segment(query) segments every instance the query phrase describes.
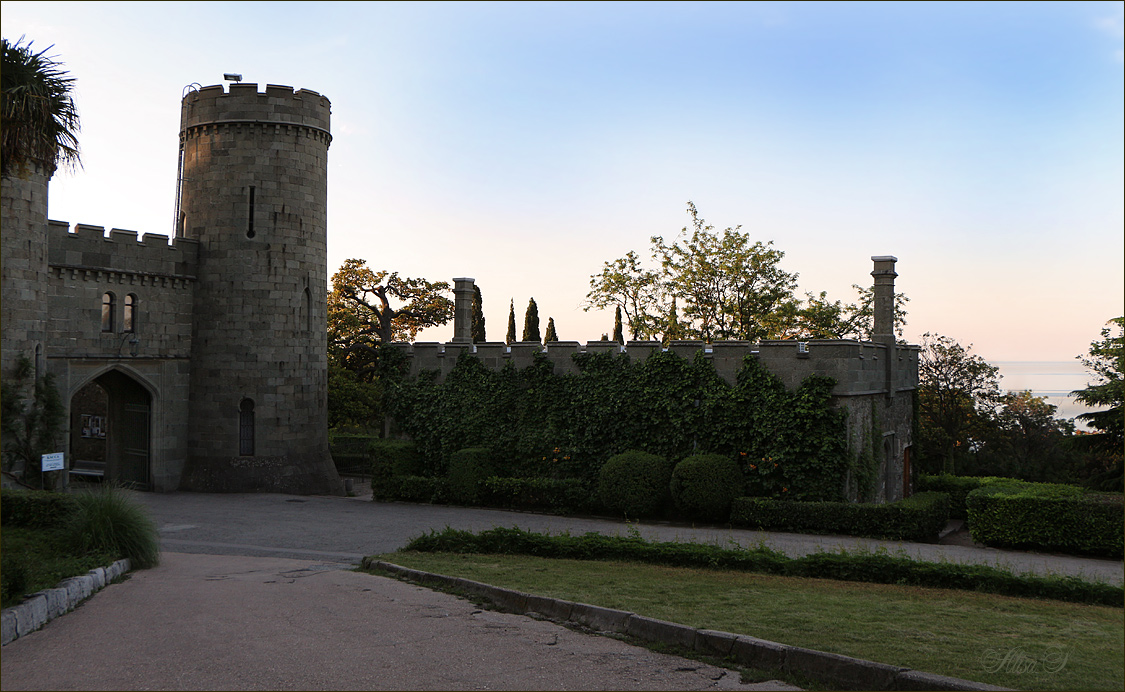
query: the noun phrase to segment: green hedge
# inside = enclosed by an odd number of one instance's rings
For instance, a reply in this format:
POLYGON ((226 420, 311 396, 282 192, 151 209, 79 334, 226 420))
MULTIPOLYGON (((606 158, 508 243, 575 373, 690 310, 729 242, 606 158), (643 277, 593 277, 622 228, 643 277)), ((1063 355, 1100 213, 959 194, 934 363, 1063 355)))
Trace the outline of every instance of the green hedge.
POLYGON ((817 553, 794 559, 763 546, 745 549, 690 543, 651 543, 635 535, 626 537, 589 533, 579 536, 566 534, 551 536, 517 529, 496 528, 476 534, 448 528, 439 533, 432 531, 411 541, 403 550, 488 554, 518 554, 563 559, 631 561, 680 567, 723 569, 803 577, 969 590, 1012 596, 1059 600, 1120 607, 1125 604, 1125 592, 1121 587, 1084 581, 1076 577, 1018 575, 990 566, 924 562, 881 553, 817 553))
POLYGON ((1123 537, 1125 533, 1125 520, 1122 495, 1087 492, 1075 486, 1008 481, 1003 483, 990 483, 968 494, 967 503, 970 532, 974 540, 994 547, 1038 550, 1118 558, 1123 557, 1123 537))
POLYGON ((731 512, 731 523, 757 529, 827 534, 835 534, 910 541, 934 541, 948 522, 950 511, 950 499, 946 493, 926 492, 893 503, 878 504, 831 502, 804 502, 773 500, 766 498, 739 498, 734 501, 731 512))
POLYGON ((481 447, 472 447, 459 450, 451 456, 447 476, 450 501, 457 504, 468 505, 477 504, 480 500, 481 487, 485 479, 495 474, 495 468, 492 460, 493 456, 491 450, 481 447))
POLYGON ((919 475, 916 484, 916 491, 921 492, 940 492, 950 494, 950 518, 967 520, 966 499, 970 492, 990 483, 1009 481, 1013 479, 991 476, 981 476, 977 477, 963 476, 955 476, 947 473, 938 475, 919 475))
POLYGON ((484 480, 480 489, 481 501, 485 506, 515 509, 540 510, 561 513, 572 513, 586 508, 589 503, 589 491, 578 479, 522 478, 513 478, 492 476, 484 480))
POLYGON ((72 495, 49 492, 27 490, 3 489, 0 493, 0 524, 7 527, 44 528, 63 528, 79 510, 78 502, 72 495))
POLYGON ((371 439, 367 447, 367 453, 371 461, 373 500, 392 498, 395 493, 393 479, 400 476, 422 475, 420 457, 416 444, 410 441, 386 439, 371 439))
POLYGON ((612 514, 629 518, 650 517, 661 513, 671 502, 669 486, 673 467, 664 457, 637 450, 630 450, 611 457, 599 471, 597 482, 597 496, 602 506, 612 514))
POLYGON ((449 502, 448 479, 439 477, 413 476, 401 476, 393 478, 390 482, 388 495, 385 499, 395 499, 412 502, 436 504, 445 504, 449 502))
POLYGON ((688 457, 676 465, 672 473, 670 491, 676 508, 684 517, 706 521, 727 521, 730 516, 732 501, 742 495, 744 479, 737 463, 731 458, 714 454, 699 454, 688 457))

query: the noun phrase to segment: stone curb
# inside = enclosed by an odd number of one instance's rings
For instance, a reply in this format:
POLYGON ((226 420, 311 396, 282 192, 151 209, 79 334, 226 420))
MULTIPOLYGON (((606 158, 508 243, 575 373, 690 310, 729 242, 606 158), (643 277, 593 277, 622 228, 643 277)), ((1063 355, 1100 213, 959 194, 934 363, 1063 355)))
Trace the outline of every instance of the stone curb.
POLYGON ((54 587, 25 596, 24 603, 2 610, 2 632, 0 636, 0 645, 5 645, 40 628, 51 620, 68 612, 102 588, 130 570, 130 561, 122 558, 107 567, 90 570, 86 575, 68 578, 61 581, 54 587))
POLYGON ((576 623, 597 631, 623 634, 642 640, 725 657, 732 656, 741 664, 754 668, 790 672, 853 689, 886 690, 958 690, 984 692, 1010 689, 961 679, 938 675, 846 656, 786 645, 737 634, 696 628, 639 615, 634 613, 533 595, 464 579, 420 571, 365 557, 361 564, 362 568, 383 570, 419 584, 432 584, 488 599, 499 608, 524 614, 538 614, 552 620, 576 623))

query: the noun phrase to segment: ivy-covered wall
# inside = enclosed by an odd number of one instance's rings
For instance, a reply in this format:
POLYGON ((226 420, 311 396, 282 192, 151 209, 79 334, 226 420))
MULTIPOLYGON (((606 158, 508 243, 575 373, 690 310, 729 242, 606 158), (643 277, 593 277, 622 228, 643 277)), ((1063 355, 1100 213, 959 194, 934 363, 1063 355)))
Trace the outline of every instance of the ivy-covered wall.
POLYGON ((858 451, 849 449, 848 410, 833 404, 833 378, 812 374, 790 391, 753 356, 746 356, 733 384, 722 378, 701 350, 690 360, 659 349, 640 362, 614 353, 579 353, 574 356, 575 371, 556 375, 550 359, 537 355, 528 367, 491 368, 465 351, 442 381, 434 371, 409 377, 405 357, 387 349, 388 408, 400 432, 416 441, 429 474, 444 474, 452 454, 467 447, 490 448, 499 475, 579 479, 590 483, 610 456, 633 448, 678 461, 699 451, 721 454, 737 460, 747 479, 747 492, 756 495, 809 500, 845 499, 858 451))

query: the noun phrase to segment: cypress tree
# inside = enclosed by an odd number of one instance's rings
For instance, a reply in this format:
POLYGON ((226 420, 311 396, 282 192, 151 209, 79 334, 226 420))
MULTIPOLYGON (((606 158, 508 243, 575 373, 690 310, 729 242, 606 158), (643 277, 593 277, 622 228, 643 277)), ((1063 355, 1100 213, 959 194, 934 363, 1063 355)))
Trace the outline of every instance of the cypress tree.
POLYGON ((625 344, 623 333, 621 310, 620 306, 617 306, 615 313, 615 319, 613 335, 613 340, 621 344, 625 344))
POLYGON ((512 299, 510 303, 510 311, 506 339, 506 343, 510 345, 512 343, 516 341, 516 325, 514 311, 514 299, 512 299))
POLYGON ((472 305, 472 314, 471 335, 473 343, 481 343, 486 341, 485 322, 482 306, 482 295, 479 287, 474 283, 474 293, 472 305))
POLYGON ((545 338, 545 342, 556 342, 559 340, 557 334, 553 317, 549 317, 545 338))
POLYGON ((667 346, 672 340, 680 340, 683 336, 681 327, 678 321, 678 315, 676 301, 676 296, 673 297, 666 330, 663 341, 663 345, 667 346))
POLYGON ((531 298, 525 313, 525 318, 522 342, 540 342, 541 338, 537 305, 533 298, 531 298))

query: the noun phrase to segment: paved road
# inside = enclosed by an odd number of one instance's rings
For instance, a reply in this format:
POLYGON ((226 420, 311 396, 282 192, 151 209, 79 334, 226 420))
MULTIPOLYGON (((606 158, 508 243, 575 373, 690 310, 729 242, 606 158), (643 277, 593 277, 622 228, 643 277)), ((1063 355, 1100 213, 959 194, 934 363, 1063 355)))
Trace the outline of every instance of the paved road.
MULTIPOLYGON (((460 599, 390 579, 349 571, 364 555, 393 551, 426 530, 452 527, 477 530, 506 525, 548 531, 624 533, 623 522, 451 507, 372 502, 364 498, 137 493, 137 500, 149 507, 161 531, 164 553, 161 567, 134 573, 127 582, 110 586, 75 611, 4 647, 0 686, 5 689, 794 689, 775 681, 744 687, 733 673, 681 658, 661 655, 608 638, 585 635, 527 617, 483 611, 460 599)), ((898 550, 919 557, 1005 565, 1020 570, 1096 576, 1121 584, 1122 562, 1033 555, 953 545, 923 545, 649 523, 637 527, 646 539, 764 543, 794 556, 838 547, 898 550)))
MULTIPOLYGON (((225 495, 184 493, 166 494, 136 493, 137 498, 150 508, 159 525, 165 550, 192 553, 270 556, 357 562, 365 555, 395 551, 423 532, 451 527, 476 531, 501 526, 553 532, 625 534, 625 522, 482 509, 403 503, 374 503, 367 497, 302 497, 267 494, 225 495)), ((918 559, 995 565, 1018 572, 1076 575, 1120 585, 1125 579, 1122 561, 1010 551, 959 545, 921 544, 835 536, 819 536, 645 522, 636 526, 643 537, 652 540, 714 542, 751 546, 763 543, 794 557, 822 550, 855 549, 898 551, 918 559)))

